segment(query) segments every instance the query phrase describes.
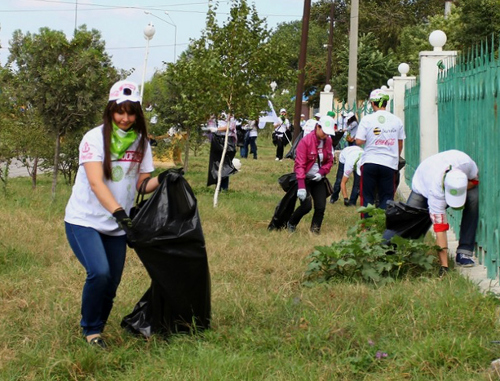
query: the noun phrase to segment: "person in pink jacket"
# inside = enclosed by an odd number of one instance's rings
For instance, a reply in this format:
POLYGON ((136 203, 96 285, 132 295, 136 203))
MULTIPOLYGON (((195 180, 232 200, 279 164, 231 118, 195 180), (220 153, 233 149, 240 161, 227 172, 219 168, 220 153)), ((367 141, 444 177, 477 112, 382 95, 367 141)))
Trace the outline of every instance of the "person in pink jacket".
POLYGON ((287 224, 288 231, 293 233, 303 216, 310 212, 312 208, 312 202, 314 202, 314 213, 311 224, 311 232, 319 234, 326 206, 327 192, 327 188, 325 182, 326 175, 330 172, 333 162, 333 158, 332 141, 330 135, 335 135, 334 127, 336 122, 330 116, 323 116, 317 123, 315 127, 314 132, 307 135, 301 140, 297 147, 294 169, 298 186, 297 196, 300 201, 299 207, 295 210, 287 224))

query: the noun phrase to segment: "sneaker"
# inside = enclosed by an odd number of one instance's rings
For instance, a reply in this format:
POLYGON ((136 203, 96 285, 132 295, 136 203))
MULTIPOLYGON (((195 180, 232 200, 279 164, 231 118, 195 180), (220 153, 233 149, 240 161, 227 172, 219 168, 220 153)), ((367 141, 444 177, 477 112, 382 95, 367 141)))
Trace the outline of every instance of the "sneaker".
POLYGON ((461 266, 464 267, 472 267, 475 265, 475 261, 472 258, 472 256, 465 254, 461 253, 457 253, 456 258, 456 263, 461 266))
POLYGON ((330 203, 332 204, 336 202, 337 200, 338 202, 338 198, 336 199, 333 198, 333 195, 330 199, 330 203))
POLYGON ((296 225, 291 225, 290 222, 287 222, 287 229, 289 233, 294 233, 296 229, 296 225))
POLYGON ((275 161, 279 161, 280 159, 279 158, 275 158, 275 161))

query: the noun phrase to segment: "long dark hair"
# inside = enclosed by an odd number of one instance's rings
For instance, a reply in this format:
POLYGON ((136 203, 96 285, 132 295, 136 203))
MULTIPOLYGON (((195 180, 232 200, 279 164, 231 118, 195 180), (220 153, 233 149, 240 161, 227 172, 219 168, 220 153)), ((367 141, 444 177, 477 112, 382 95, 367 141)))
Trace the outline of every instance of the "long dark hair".
MULTIPOLYGON (((109 180, 112 178, 111 155, 110 149, 113 117, 113 113, 121 113, 125 112, 128 114, 137 116, 135 122, 132 126, 133 130, 137 133, 140 139, 136 153, 139 157, 140 163, 142 163, 143 155, 148 143, 148 136, 146 124, 142 108, 139 102, 125 101, 119 104, 114 101, 109 101, 105 109, 103 115, 103 127, 104 156, 103 169, 105 179, 109 180)), ((136 162, 132 165, 135 166, 136 162)))

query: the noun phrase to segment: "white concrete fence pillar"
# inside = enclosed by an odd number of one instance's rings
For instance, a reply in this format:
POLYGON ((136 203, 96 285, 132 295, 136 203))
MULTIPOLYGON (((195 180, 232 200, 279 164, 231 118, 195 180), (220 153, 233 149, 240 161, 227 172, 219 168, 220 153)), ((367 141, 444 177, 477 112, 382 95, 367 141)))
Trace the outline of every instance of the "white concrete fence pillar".
POLYGON ((440 62, 447 66, 451 66, 455 64, 457 53, 456 51, 443 51, 442 48, 445 43, 447 38, 445 33, 439 30, 435 30, 429 36, 429 43, 434 47, 434 51, 423 51, 419 53, 420 61, 420 110, 419 114, 420 118, 420 161, 430 156, 439 152, 438 129, 437 85, 437 79, 439 68, 438 66, 440 62))
POLYGON ((334 94, 331 90, 331 85, 327 84, 324 88, 324 92, 323 90, 320 94, 320 96, 319 113, 323 116, 327 115, 327 111, 332 111, 333 107, 334 94))

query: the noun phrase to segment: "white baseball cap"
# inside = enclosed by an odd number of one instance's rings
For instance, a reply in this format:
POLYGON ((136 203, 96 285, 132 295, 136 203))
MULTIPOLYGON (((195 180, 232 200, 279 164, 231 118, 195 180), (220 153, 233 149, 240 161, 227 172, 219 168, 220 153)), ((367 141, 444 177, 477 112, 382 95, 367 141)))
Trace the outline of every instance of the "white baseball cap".
POLYGON ((321 114, 319 112, 315 114, 314 117, 316 117, 321 118, 321 114))
POLYGON ((467 193, 467 189, 468 181, 467 177, 463 171, 456 169, 452 169, 446 173, 444 181, 445 195, 446 204, 453 208, 461 208, 465 204, 467 193))
POLYGON ((281 110, 280 108, 280 113, 281 113, 285 112, 286 114, 286 109, 282 108, 281 110))
POLYGON ((389 100, 389 95, 381 89, 374 89, 370 94, 369 101, 376 101, 385 100, 389 100))
POLYGON ((335 135, 335 131, 334 126, 335 126, 335 122, 333 118, 329 116, 322 116, 318 122, 318 123, 321 127, 324 133, 328 135, 335 135))
POLYGON ((114 84, 110 90, 109 97, 108 101, 116 101, 117 105, 125 101, 137 102, 141 102, 141 98, 138 85, 134 82, 123 80, 125 81, 119 81, 114 84))

